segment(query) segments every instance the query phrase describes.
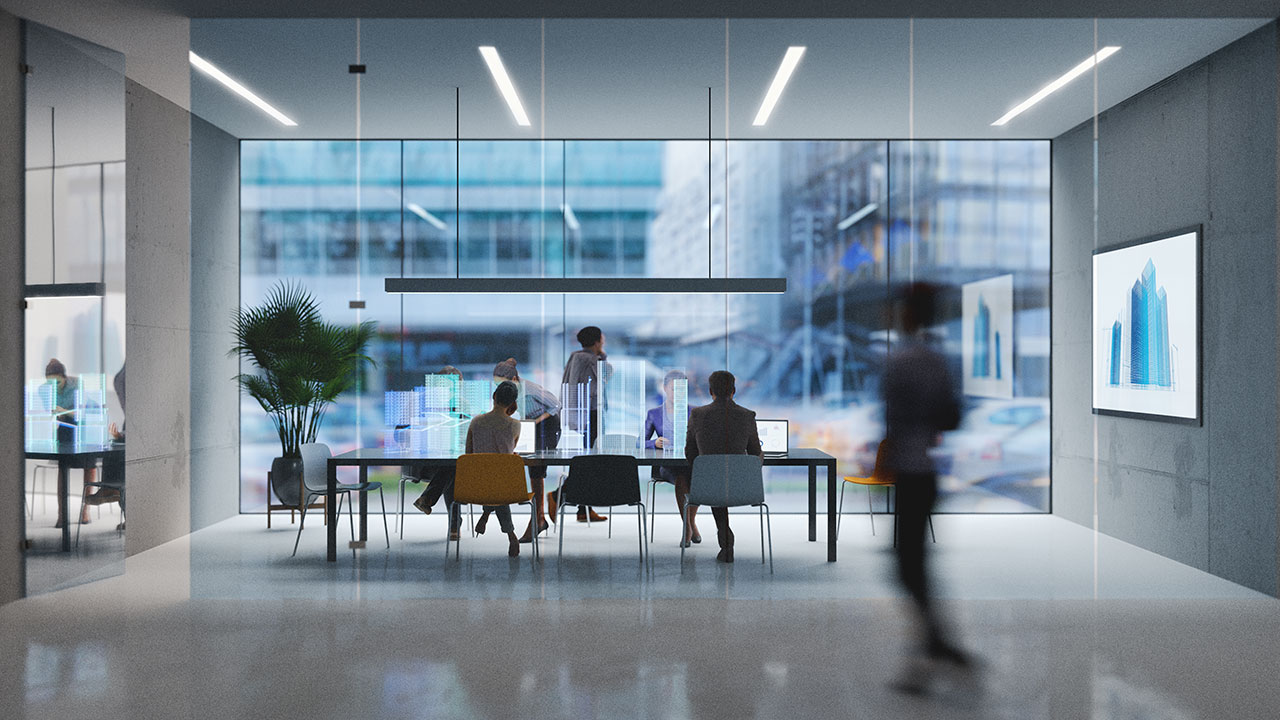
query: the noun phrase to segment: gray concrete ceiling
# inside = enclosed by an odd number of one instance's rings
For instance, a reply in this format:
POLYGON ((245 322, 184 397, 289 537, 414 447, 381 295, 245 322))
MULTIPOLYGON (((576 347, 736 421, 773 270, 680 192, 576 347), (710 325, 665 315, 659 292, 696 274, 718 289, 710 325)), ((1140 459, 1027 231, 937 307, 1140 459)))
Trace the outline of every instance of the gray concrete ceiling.
MULTIPOLYGON (((1265 20, 1216 19, 1098 20, 1097 46, 1118 45, 1122 50, 1099 66, 1096 77, 1088 73, 1001 129, 989 125, 1005 111, 1094 53, 1095 22, 1090 19, 835 19, 773 20, 437 19, 367 19, 360 22, 361 59, 369 69, 361 81, 359 134, 363 138, 453 137, 457 127, 463 138, 706 138, 708 133, 708 91, 711 87, 710 128, 712 137, 767 138, 1052 138, 1263 25, 1265 20), (758 129, 750 124, 787 45, 806 45, 807 51, 768 125, 758 129), (497 92, 476 47, 494 44, 501 54, 534 125, 518 128, 497 92)), ((191 47, 297 120, 298 128, 284 128, 201 74, 192 74, 192 110, 240 138, 349 138, 357 136, 355 77, 346 70, 356 57, 356 21, 348 19, 286 20, 192 20, 191 47)))
POLYGON ((1280 0, 1074 0, 1065 3, 1060 0, 901 0, 890 2, 883 0, 673 0, 446 0, 224 0, 116 0, 124 4, 142 6, 194 18, 339 18, 357 16, 368 18, 545 18, 907 18, 1080 18, 1277 17, 1280 13, 1280 0))

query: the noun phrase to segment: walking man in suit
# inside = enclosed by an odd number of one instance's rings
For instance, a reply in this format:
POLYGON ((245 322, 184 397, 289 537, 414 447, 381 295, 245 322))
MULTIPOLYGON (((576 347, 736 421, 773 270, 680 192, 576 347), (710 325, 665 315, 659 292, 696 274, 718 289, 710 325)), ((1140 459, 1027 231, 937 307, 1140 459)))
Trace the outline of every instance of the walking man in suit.
MULTIPOLYGON (((750 454, 762 457, 762 450, 757 431, 754 412, 734 402, 735 378, 729 371, 721 370, 712 373, 709 378, 709 388, 713 402, 690 411, 685 454, 691 463, 698 454, 750 454)), ((717 562, 733 563, 734 536, 729 526, 728 509, 724 507, 712 507, 711 511, 715 520, 720 548, 717 562)))

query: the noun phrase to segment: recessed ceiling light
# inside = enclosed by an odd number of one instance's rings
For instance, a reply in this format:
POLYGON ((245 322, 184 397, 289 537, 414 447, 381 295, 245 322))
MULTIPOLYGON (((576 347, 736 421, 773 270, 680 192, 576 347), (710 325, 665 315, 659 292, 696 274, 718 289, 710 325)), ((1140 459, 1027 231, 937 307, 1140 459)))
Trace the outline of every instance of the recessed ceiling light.
POLYGON ((993 126, 1002 126, 1052 93, 1058 90, 1102 61, 1120 50, 1120 46, 1108 46, 1103 48, 1096 53, 1044 87, 1026 100, 1016 106, 999 119, 991 124, 993 126))
POLYGON ((766 123, 785 87, 806 49, 804 46, 789 46, 753 122, 753 126, 762 126, 766 123))
POLYGON ((191 65, 219 82, 226 87, 242 97, 284 125, 293 127, 298 124, 215 66, 192 51, 188 51, 191 65))
POLYGON ((519 99, 514 86, 508 74, 496 49, 491 46, 480 46, 479 49, 497 86, 508 105, 517 123, 521 126, 530 126, 530 121, 519 99))

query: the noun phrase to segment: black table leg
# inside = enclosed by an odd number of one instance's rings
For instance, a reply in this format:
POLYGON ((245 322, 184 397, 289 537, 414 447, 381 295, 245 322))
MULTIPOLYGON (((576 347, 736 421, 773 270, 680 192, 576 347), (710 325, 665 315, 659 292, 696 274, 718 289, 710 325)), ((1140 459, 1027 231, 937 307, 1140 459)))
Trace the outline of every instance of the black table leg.
POLYGON ((837 558, 836 531, 836 525, 838 516, 836 478, 836 467, 834 461, 827 464, 827 532, 828 562, 835 562, 837 558))
POLYGON ((327 517, 326 532, 326 540, 327 544, 326 557, 327 562, 336 562, 336 546, 337 524, 336 501, 336 466, 331 460, 327 465, 327 478, 325 512, 327 517))
MULTIPOLYGON (((362 541, 367 541, 367 492, 363 490, 360 494, 360 530, 359 539, 362 541)), ((363 465, 359 469, 359 481, 362 485, 367 482, 368 474, 368 467, 363 465)))
POLYGON ((817 525, 816 516, 817 501, 816 498, 816 477, 817 467, 813 464, 807 465, 808 475, 808 539, 811 543, 816 541, 816 529, 817 525))
POLYGON ((58 465, 57 486, 59 501, 59 521, 61 525, 61 550, 68 553, 71 549, 70 517, 69 508, 69 470, 66 463, 59 461, 58 465))

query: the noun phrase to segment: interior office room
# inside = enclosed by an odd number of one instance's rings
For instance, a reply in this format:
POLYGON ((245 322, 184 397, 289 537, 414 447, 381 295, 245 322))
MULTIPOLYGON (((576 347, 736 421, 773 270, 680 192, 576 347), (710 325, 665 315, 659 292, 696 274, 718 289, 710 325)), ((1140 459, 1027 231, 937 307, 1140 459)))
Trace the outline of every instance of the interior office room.
POLYGON ((1280 2, 986 2, 978 9, 928 0, 899 3, 482 3, 0 0, 0 333, 0 507, 0 685, 6 717, 783 717, 1161 718, 1272 717, 1280 700, 1280 491, 1278 485, 1280 2), (928 470, 902 464, 892 378, 918 352, 938 361, 918 384, 937 384, 956 412, 919 441, 928 470), (720 482, 700 406, 754 410, 734 437, 759 437, 720 482), (492 450, 475 421, 519 424, 519 440, 492 450), (926 557, 927 592, 910 581, 911 552, 926 557), (719 533, 711 498, 724 496, 733 535, 719 533), (705 504, 682 516, 683 480, 705 504), (922 476, 936 483, 936 503, 919 505, 922 476), (515 507, 490 519, 483 500, 515 507), (942 632, 961 654, 938 652, 942 632))

